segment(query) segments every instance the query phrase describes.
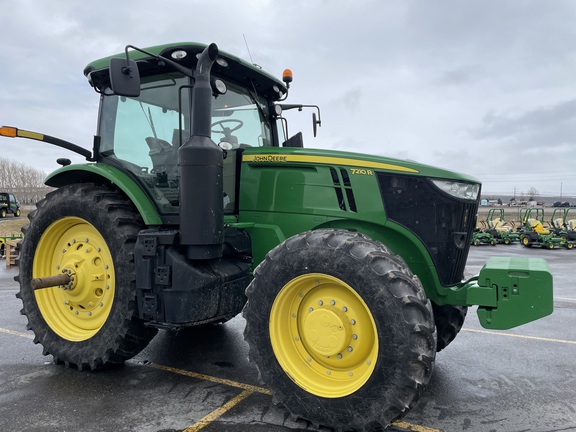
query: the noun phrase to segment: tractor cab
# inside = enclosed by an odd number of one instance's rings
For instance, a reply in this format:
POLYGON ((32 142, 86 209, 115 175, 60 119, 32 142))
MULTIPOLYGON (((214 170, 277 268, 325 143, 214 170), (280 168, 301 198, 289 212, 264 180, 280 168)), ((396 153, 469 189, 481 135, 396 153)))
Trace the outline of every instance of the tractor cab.
MULTIPOLYGON (((91 63, 84 71, 94 89, 101 94, 101 105, 97 133, 99 140, 94 150, 96 160, 119 168, 135 178, 152 199, 162 214, 178 214, 180 210, 179 193, 178 151, 191 135, 193 111, 192 94, 196 79, 194 72, 198 56, 205 47, 199 44, 187 43, 149 48, 145 51, 131 51, 130 56, 137 64, 141 82, 134 96, 122 96, 122 91, 114 90, 112 64, 108 58, 91 63)), ((252 65, 226 53, 220 53, 211 71, 212 102, 210 135, 223 152, 224 170, 223 174, 224 188, 223 204, 225 213, 235 213, 237 198, 237 174, 241 152, 248 147, 278 147, 282 145, 278 137, 283 137, 284 123, 280 118, 281 108, 275 104, 286 96, 287 85, 252 65)), ((124 67, 124 58, 114 58, 120 62, 120 67, 124 67)))

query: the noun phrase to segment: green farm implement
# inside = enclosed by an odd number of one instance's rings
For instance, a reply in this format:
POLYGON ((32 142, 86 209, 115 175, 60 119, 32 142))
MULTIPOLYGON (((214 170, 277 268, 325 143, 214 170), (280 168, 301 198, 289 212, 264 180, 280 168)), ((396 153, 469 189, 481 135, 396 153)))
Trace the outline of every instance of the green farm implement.
POLYGON ((531 247, 535 246, 550 249, 561 247, 571 249, 574 247, 574 243, 568 240, 547 227, 544 227, 544 210, 541 208, 526 208, 522 215, 522 218, 524 229, 521 234, 521 243, 526 247, 531 247))
POLYGON ((486 232, 491 233, 498 244, 504 244, 508 245, 513 243, 517 243, 521 241, 520 234, 514 231, 512 226, 506 224, 504 216, 504 209, 500 208, 494 208, 489 210, 486 220, 487 227, 486 232))
POLYGON ((551 229, 555 235, 562 238, 568 242, 572 243, 576 243, 576 217, 572 211, 572 208, 555 208, 552 215, 550 223, 551 229))

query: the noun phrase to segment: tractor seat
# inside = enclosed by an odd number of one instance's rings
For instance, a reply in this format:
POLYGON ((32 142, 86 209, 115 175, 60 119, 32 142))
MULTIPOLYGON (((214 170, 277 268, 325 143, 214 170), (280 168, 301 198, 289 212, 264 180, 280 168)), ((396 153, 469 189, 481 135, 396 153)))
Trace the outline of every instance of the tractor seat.
POLYGON ((499 219, 494 221, 494 225, 493 227, 496 231, 501 232, 507 232, 507 233, 512 231, 512 227, 508 226, 507 227, 501 219, 499 219))
POLYGON ((564 227, 564 221, 562 218, 558 218, 553 221, 553 227, 559 229, 565 228, 564 227))
POLYGON ((546 235, 550 234, 550 231, 544 228, 542 223, 539 221, 535 220, 535 222, 533 223, 531 223, 532 230, 541 235, 546 235))

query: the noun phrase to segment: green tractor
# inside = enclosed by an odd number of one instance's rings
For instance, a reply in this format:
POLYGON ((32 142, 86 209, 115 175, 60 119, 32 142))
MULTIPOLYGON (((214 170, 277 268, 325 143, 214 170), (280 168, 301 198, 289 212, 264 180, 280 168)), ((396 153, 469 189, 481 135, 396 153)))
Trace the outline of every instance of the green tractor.
POLYGON ((556 236, 560 237, 567 242, 572 244, 576 243, 576 218, 570 218, 570 214, 571 208, 555 208, 552 214, 550 224, 550 228, 556 236))
MULTIPOLYGON (((127 46, 125 53, 91 62, 83 72, 100 98, 98 126, 91 151, 54 137, 11 127, 1 127, 0 134, 50 143, 84 155, 87 164, 71 164, 69 158, 57 160, 63 166, 48 176, 45 183, 56 188, 30 213, 20 254, 19 297, 36 341, 58 362, 84 371, 124 362, 139 353, 158 331, 225 322, 243 311, 250 358, 277 401, 296 416, 340 430, 376 430, 405 415, 421 395, 432 374, 436 352, 446 347, 461 330, 468 306, 478 305, 478 318, 485 328, 506 329, 552 314, 552 278, 546 261, 532 258, 491 258, 474 279, 462 281, 479 202, 480 183, 471 177, 409 161, 337 151, 304 149, 301 132, 288 138, 284 111, 310 106, 284 103, 292 80, 290 73, 280 80, 241 59, 218 50, 216 44, 177 43, 143 49, 127 46)), ((314 106, 313 127, 320 125, 319 109, 314 106)))
POLYGON ((488 228, 485 230, 493 235, 496 243, 507 245, 520 242, 520 234, 514 231, 512 226, 506 224, 504 216, 504 208, 493 208, 489 210, 486 219, 486 223, 488 228))
POLYGON ((564 237, 556 233, 552 227, 544 227, 544 210, 541 208, 526 208, 522 215, 522 219, 524 228, 521 234, 520 233, 522 246, 529 247, 535 246, 543 248, 552 249, 559 247, 564 247, 571 250, 574 246, 573 242, 569 241, 564 237))
POLYGON ((470 244, 474 246, 479 246, 484 244, 488 244, 494 246, 497 244, 495 237, 493 232, 489 232, 487 229, 487 224, 483 221, 479 221, 479 223, 477 222, 476 226, 472 234, 470 244))

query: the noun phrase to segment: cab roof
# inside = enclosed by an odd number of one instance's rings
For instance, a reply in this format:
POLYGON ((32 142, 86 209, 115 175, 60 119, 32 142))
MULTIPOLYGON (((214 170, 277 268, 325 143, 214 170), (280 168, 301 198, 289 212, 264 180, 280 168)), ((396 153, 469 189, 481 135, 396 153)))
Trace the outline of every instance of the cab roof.
MULTIPOLYGON (((287 91, 285 84, 281 81, 260 68, 226 52, 220 51, 218 60, 213 64, 212 73, 217 76, 237 83, 245 87, 256 90, 259 95, 276 100, 280 99, 287 91)), ((142 48, 142 49, 156 55, 166 57, 184 66, 194 70, 197 62, 197 54, 201 53, 207 45, 193 42, 181 42, 142 48), (186 51, 186 56, 179 60, 172 59, 171 54, 179 50, 186 51)), ((125 53, 124 52, 93 61, 85 67, 84 74, 96 91, 100 92, 110 85, 109 72, 109 62, 111 58, 125 58, 125 53)), ((137 61, 140 75, 145 76, 174 72, 175 68, 148 55, 139 51, 131 50, 129 54, 130 59, 137 61)))

